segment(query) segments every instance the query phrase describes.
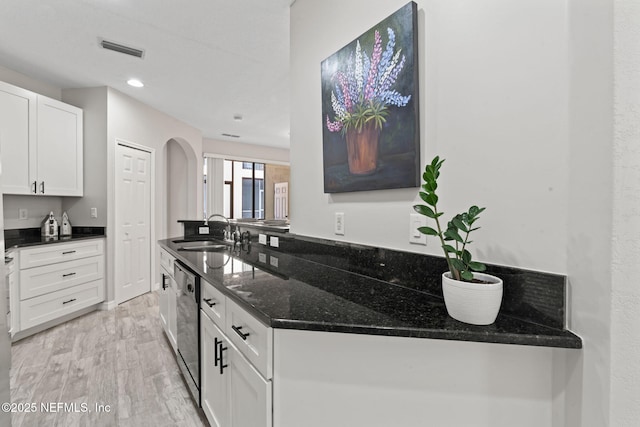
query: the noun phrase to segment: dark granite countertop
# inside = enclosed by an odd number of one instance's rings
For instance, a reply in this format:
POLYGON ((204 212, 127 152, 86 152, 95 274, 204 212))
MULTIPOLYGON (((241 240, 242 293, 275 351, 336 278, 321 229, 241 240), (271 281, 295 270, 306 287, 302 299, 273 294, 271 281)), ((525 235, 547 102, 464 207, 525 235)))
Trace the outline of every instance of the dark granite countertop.
POLYGON ((468 325, 449 317, 441 298, 392 283, 330 266, 255 244, 222 252, 193 252, 179 250, 180 244, 172 242, 176 238, 158 241, 160 245, 206 280, 242 306, 266 325, 277 328, 367 334, 525 345, 570 348, 582 348, 581 339, 569 331, 543 326, 506 315, 500 314, 494 324, 487 326, 468 325))
POLYGON ((55 239, 42 237, 40 228, 14 229, 4 231, 5 245, 5 250, 24 247, 35 246, 46 244, 60 243, 85 239, 101 238, 105 237, 105 227, 72 227, 72 235, 60 237, 55 239))

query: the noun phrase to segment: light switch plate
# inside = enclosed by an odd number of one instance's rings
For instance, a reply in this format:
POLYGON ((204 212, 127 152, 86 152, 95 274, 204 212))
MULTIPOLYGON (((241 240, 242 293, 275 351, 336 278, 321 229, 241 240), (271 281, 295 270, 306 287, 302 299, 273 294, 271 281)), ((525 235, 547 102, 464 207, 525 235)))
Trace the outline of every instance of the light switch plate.
POLYGON ((271 236, 270 240, 269 241, 270 246, 275 247, 279 247, 279 238, 275 236, 271 236))
POLYGON ((267 235, 263 234, 259 234, 259 243, 265 245, 267 244, 267 235))
POLYGON ((267 257, 268 256, 264 253, 260 253, 259 252, 258 257, 259 262, 266 263, 267 257))
POLYGON ((277 268, 279 263, 279 259, 278 258, 274 256, 270 256, 270 262, 271 266, 275 267, 277 268))
POLYGON ((93 207, 90 210, 90 214, 91 218, 96 218, 98 217, 97 208, 93 207))
POLYGON ((23 208, 19 209, 19 218, 20 220, 24 220, 28 219, 28 210, 23 208))
POLYGON ((344 235, 345 233, 345 225, 344 221, 345 221, 344 213, 342 212, 336 212, 335 214, 334 229, 334 233, 337 235, 344 235))
POLYGON ((427 245, 427 236, 421 233, 418 229, 420 227, 427 226, 427 217, 416 213, 410 214, 409 225, 409 242, 412 244, 427 245))

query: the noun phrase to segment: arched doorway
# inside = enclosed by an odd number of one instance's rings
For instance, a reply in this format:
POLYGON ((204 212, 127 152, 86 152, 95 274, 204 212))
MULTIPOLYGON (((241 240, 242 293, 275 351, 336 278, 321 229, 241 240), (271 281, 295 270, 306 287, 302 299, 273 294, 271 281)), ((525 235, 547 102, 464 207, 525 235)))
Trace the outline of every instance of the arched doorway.
POLYGON ((176 221, 184 219, 199 219, 202 215, 197 208, 197 190, 199 185, 198 174, 198 159, 191 145, 179 137, 168 140, 164 147, 165 163, 165 197, 164 204, 166 215, 166 237, 176 237, 183 234, 182 226, 176 221))

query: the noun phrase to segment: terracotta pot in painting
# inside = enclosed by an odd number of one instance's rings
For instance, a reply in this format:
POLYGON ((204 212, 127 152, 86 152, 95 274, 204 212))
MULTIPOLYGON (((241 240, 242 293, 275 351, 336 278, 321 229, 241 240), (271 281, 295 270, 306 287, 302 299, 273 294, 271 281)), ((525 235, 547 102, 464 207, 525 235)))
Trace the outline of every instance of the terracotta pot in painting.
POLYGON ((349 169, 350 173, 356 175, 365 175, 374 173, 377 167, 378 147, 378 143, 381 130, 376 128, 375 123, 372 121, 365 124, 361 130, 349 129, 346 133, 346 139, 349 169))

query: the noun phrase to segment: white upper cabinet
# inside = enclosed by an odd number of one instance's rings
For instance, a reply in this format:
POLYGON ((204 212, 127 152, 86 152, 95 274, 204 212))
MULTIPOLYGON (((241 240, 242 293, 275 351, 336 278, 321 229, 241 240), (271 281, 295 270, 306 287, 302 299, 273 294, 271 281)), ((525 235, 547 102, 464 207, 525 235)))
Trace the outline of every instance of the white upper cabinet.
POLYGON ((83 113, 81 109, 47 97, 1 82, 0 83, 0 159, 2 163, 3 185, 3 193, 12 194, 65 196, 83 196, 83 113))
POLYGON ((0 82, 0 158, 2 169, 2 175, 3 193, 8 194, 33 194, 34 186, 31 178, 34 171, 30 171, 33 166, 30 162, 30 152, 36 149, 36 105, 37 94, 5 83, 0 82))
POLYGON ((43 96, 38 95, 37 102, 37 143, 36 166, 37 174, 36 180, 38 194, 64 196, 83 196, 83 113, 81 109, 43 96))

